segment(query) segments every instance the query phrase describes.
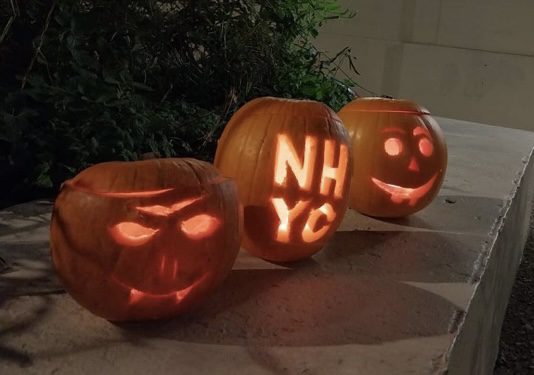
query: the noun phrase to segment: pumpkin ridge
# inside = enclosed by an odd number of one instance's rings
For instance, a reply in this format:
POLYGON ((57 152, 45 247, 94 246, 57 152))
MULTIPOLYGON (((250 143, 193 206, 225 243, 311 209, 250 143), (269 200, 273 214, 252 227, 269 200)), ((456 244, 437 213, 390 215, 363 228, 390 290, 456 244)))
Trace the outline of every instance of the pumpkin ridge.
MULTIPOLYGON (((269 126, 264 126, 263 131, 262 137, 261 144, 258 151, 255 156, 255 160, 253 165, 257 165, 259 159, 261 154, 262 154, 264 145, 266 144, 266 140, 265 139, 267 135, 269 128, 269 126)), ((255 178, 260 168, 254 168, 251 181, 250 182, 251 186, 249 187, 248 191, 256 191, 256 183, 257 183, 259 179, 255 178)), ((269 119, 269 124, 272 120, 272 114, 269 119)), ((260 171, 263 173, 269 173, 266 171, 260 171)))
MULTIPOLYGON (((73 251, 80 257, 84 259, 84 261, 92 262, 100 267, 105 267, 105 264, 87 255, 90 252, 86 251, 77 251, 79 250, 72 245, 75 243, 73 236, 68 229, 62 229, 59 234, 65 241, 69 247, 74 249, 73 251)), ((59 226, 62 228, 66 228, 68 227, 62 216, 59 211, 54 211, 55 220, 59 221, 59 226)), ((54 247, 53 243, 51 242, 51 247, 54 247)), ((118 258, 115 260, 118 261, 118 258)))
MULTIPOLYGON (((241 147, 238 160, 243 161, 248 164, 243 165, 241 162, 238 163, 237 175, 242 175, 243 169, 248 176, 248 170, 250 167, 248 163, 248 160, 244 154, 246 153, 246 146, 250 138, 254 136, 255 131, 254 126, 250 125, 246 127, 247 131, 243 141, 240 140, 239 144, 241 147)), ((253 180, 249 179, 247 185, 249 185, 248 189, 244 189, 247 191, 247 196, 243 198, 243 202, 247 204, 250 203, 252 191, 249 187, 253 184, 253 180)))
POLYGON ((189 160, 185 160, 184 162, 191 170, 193 174, 197 180, 199 186, 200 185, 202 187, 204 185, 202 180, 198 173, 197 172, 195 167, 191 164, 189 160))

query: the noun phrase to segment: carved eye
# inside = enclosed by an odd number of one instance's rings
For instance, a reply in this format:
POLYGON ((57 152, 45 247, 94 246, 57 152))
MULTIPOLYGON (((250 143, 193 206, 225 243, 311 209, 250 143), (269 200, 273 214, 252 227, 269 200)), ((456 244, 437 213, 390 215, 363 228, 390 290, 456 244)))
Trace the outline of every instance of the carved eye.
POLYGON ((391 156, 397 156, 401 154, 403 150, 403 145, 402 141, 398 138, 393 137, 387 139, 384 144, 384 148, 386 153, 391 156))
POLYGON ((419 140, 419 145, 418 143, 419 150, 423 156, 428 157, 430 157, 433 153, 433 145, 431 141, 427 138, 423 138, 419 140))
POLYGON ((159 230, 146 227, 137 223, 133 222, 122 222, 117 224, 110 229, 110 233, 114 240, 118 243, 122 245, 129 246, 139 246, 147 243, 159 230))
POLYGON ((200 214, 192 217, 184 221, 179 224, 181 231, 188 237, 194 240, 203 239, 201 238, 207 237, 213 234, 220 225, 220 220, 212 216, 205 214, 200 214))

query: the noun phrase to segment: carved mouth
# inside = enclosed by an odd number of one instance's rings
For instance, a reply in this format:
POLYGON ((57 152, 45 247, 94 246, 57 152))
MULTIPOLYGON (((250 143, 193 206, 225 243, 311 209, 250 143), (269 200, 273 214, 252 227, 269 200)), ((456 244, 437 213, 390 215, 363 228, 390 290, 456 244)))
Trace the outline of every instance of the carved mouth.
POLYGON ((119 280, 115 277, 113 277, 114 281, 116 282, 125 288, 130 290, 128 300, 129 298, 129 304, 132 305, 136 304, 143 300, 155 300, 153 299, 162 300, 172 300, 175 304, 179 304, 195 287, 201 283, 206 279, 207 275, 205 275, 198 279, 190 285, 182 289, 168 293, 162 294, 157 294, 145 292, 139 290, 129 286, 125 284, 119 280))
POLYGON ((372 178, 373 183, 383 191, 390 195, 391 201, 397 204, 403 203, 404 201, 408 200, 408 204, 411 206, 415 206, 419 199, 429 192, 434 183, 437 177, 437 173, 426 182, 422 185, 418 187, 412 188, 402 187, 397 185, 391 184, 386 183, 376 178, 372 178))

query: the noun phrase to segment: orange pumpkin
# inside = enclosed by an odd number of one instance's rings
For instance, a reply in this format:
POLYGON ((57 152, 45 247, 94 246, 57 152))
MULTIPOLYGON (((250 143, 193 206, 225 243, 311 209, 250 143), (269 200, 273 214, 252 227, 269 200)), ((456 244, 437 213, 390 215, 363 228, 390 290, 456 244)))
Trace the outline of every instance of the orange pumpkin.
POLYGON ((201 302, 229 273, 239 250, 242 218, 235 183, 222 178, 214 167, 207 163, 191 159, 156 159, 134 162, 111 162, 94 165, 63 184, 54 206, 51 225, 51 249, 54 266, 66 289, 75 300, 92 312, 109 320, 117 321, 166 318, 182 312, 201 302))
POLYGON ((350 196, 351 207, 367 215, 379 217, 402 217, 415 213, 429 204, 437 194, 443 181, 447 165, 447 148, 443 134, 439 126, 426 109, 411 101, 382 98, 359 98, 347 104, 338 113, 349 133, 352 140, 353 154, 353 169, 350 196))
POLYGON ((347 208, 350 177, 350 148, 348 135, 337 115, 324 104, 312 101, 304 101, 266 97, 253 100, 241 108, 230 120, 219 141, 214 163, 224 175, 235 179, 241 201, 244 207, 244 228, 243 247, 253 255, 272 261, 293 261, 308 257, 321 249, 329 237, 334 234, 347 208))

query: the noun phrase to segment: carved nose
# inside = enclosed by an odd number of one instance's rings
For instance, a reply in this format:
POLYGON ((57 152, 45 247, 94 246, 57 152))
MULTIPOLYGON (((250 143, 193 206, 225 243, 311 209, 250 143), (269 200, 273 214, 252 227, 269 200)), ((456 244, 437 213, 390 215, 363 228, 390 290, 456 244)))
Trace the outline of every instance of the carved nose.
POLYGON ((411 171, 417 172, 419 171, 419 167, 417 162, 415 158, 416 157, 412 157, 412 158, 409 165, 408 169, 411 171))
POLYGON ((178 269, 178 261, 177 259, 173 259, 164 255, 162 255, 159 262, 159 274, 160 278, 173 280, 176 278, 178 269))

